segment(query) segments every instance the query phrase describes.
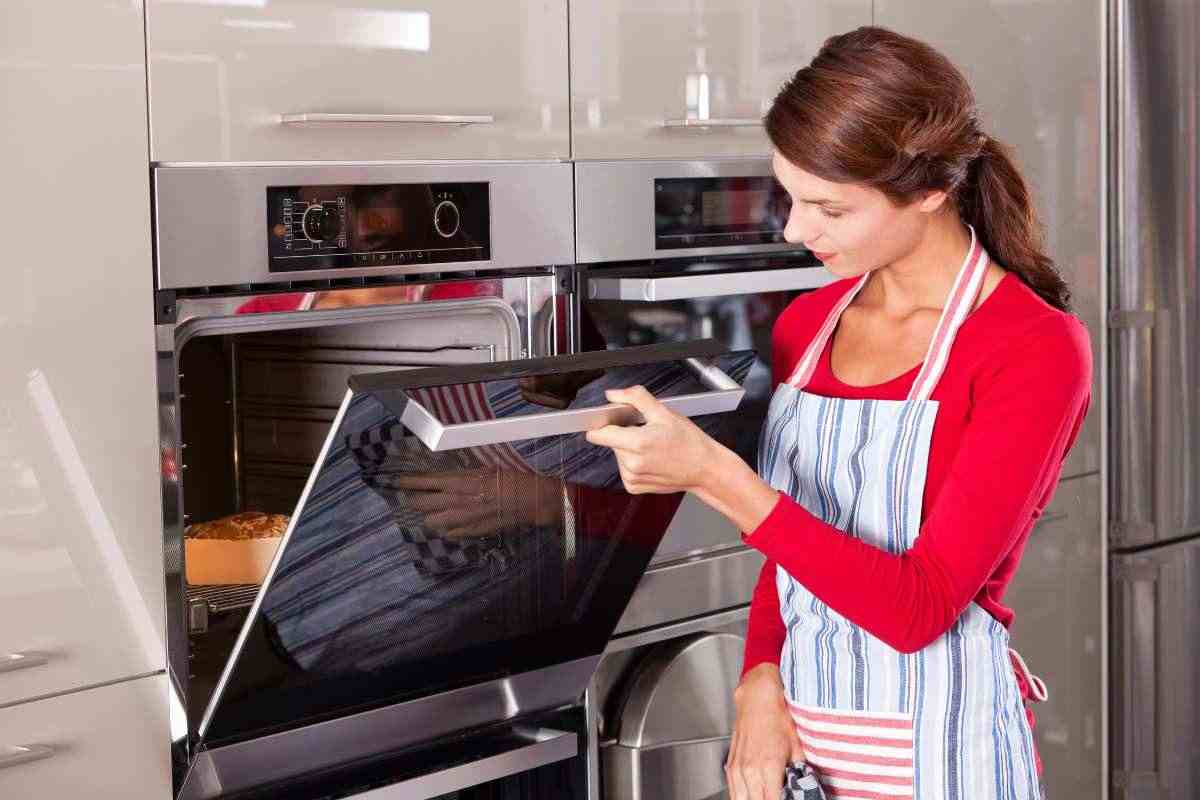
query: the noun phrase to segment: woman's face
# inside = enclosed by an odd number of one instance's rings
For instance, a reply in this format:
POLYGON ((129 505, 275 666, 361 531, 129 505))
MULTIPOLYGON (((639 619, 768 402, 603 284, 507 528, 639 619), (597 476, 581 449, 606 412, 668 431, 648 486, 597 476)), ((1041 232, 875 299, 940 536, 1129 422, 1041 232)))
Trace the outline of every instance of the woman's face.
POLYGON ((805 245, 839 278, 852 278, 898 261, 917 247, 931 216, 925 208, 928 202, 914 202, 901 206, 894 205, 880 190, 857 184, 830 182, 801 169, 776 152, 773 158, 773 169, 776 177, 791 197, 792 205, 784 232, 786 242, 805 245))

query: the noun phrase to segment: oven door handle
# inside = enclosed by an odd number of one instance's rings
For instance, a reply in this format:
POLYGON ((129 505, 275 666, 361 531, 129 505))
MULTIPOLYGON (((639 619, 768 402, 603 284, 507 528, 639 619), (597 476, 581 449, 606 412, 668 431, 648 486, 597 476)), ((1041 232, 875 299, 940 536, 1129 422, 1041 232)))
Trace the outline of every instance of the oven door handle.
POLYGON ((327 113, 304 112, 280 114, 280 124, 301 126, 308 125, 450 125, 456 126, 484 124, 492 124, 495 120, 494 115, 403 114, 327 113))
POLYGON ((587 291, 590 300, 618 300, 632 302, 652 302, 706 298, 711 297, 815 289, 833 282, 836 278, 824 267, 797 267, 793 268, 760 269, 710 274, 675 275, 660 277, 589 277, 587 291))
MULTIPOLYGON (((400 420, 429 450, 437 452, 488 445, 503 444, 560 435, 579 433, 610 425, 630 426, 645 422, 638 411, 631 406, 624 404, 608 404, 592 408, 572 409, 520 416, 452 424, 444 424, 424 406, 409 396, 400 420)), ((710 391, 680 395, 662 399, 663 404, 678 414, 690 417, 729 412, 738 408, 746 392, 738 383, 712 364, 693 357, 682 361, 710 391)))

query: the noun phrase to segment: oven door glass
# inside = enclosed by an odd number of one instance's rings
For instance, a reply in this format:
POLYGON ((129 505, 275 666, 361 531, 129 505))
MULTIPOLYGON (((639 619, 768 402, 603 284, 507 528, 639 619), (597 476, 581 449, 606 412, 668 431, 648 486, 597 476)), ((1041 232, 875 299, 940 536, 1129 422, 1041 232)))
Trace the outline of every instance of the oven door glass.
POLYGON ((728 446, 743 381, 756 359, 753 352, 729 352, 715 342, 696 342, 502 363, 411 370, 354 377, 276 557, 201 724, 201 735, 210 746, 292 729, 330 718, 600 654, 679 505, 681 495, 628 495, 610 450, 588 444, 582 432, 607 423, 637 423, 631 408, 607 404, 604 390, 641 384, 728 446))

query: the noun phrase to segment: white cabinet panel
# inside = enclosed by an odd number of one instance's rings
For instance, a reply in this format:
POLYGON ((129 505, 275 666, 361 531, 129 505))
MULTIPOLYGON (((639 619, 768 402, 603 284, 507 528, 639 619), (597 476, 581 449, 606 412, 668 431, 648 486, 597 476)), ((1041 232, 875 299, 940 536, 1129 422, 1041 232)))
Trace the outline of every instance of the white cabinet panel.
POLYGON ((1103 4, 1090 0, 1028 0, 1018 3, 1007 0, 875 0, 875 23, 923 40, 943 51, 965 73, 977 97, 985 130, 1015 149, 1018 162, 1032 188, 1045 230, 1047 249, 1072 289, 1074 309, 1091 332, 1096 377, 1093 388, 1093 405, 1079 439, 1063 470, 1068 477, 1100 470, 1100 350, 1103 316, 1100 301, 1103 264, 1101 202, 1101 104, 1103 52, 1100 41, 1103 4))
POLYGON ((630 157, 679 158, 769 154, 770 143, 758 122, 785 81, 812 58, 827 37, 871 22, 870 0, 685 0, 571 0, 572 148, 576 159, 608 159, 630 157), (713 127, 671 127, 685 120, 698 121, 713 120, 713 127))
POLYGON ((0 131, 0 172, 4 178, 0 215, 19 235, 7 236, 0 268, 0 442, 0 705, 164 669, 164 579, 154 365, 143 19, 138 3, 76 3, 63 0, 21 0, 5 4, 0 32, 0 89, 5 119, 0 131), (8 658, 19 653, 41 654, 22 660, 8 658))
POLYGON ((566 0, 444 0, 434 3, 398 3, 391 0, 242 0, 222 2, 187 0, 147 0, 153 159, 163 162, 232 161, 473 159, 555 159, 569 156, 567 30, 566 0), (284 124, 286 115, 346 115, 318 124, 284 124), (412 117, 452 117, 471 124, 412 121, 412 117))
POLYGON ((171 796, 171 780, 166 676, 158 675, 0 709, 0 798, 47 800, 86 797, 95 800, 168 800, 171 796))
POLYGON ((1021 652, 1032 670, 1048 683, 1050 700, 1035 705, 1037 746, 1044 763, 1046 787, 1050 798, 1099 798, 1103 781, 1101 769, 1103 742, 1101 713, 1103 708, 1101 639, 1105 616, 1101 593, 1103 574, 1100 477, 1093 475, 1064 481, 1027 543, 1018 572, 1004 600, 1015 611, 1012 645, 1021 652))

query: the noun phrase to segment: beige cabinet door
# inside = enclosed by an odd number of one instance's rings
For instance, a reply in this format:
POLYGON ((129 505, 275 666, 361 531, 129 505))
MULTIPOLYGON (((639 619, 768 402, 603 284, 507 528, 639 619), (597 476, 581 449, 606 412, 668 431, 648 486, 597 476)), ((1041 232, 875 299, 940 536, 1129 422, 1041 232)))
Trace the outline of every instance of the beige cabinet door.
POLYGON ((1052 503, 1030 536, 1018 572, 1004 600, 1015 612, 1012 644, 1023 656, 1031 669, 1048 683, 1049 701, 1034 705, 1037 747, 1044 763, 1044 776, 1049 798, 1099 798, 1101 793, 1103 740, 1101 715, 1103 706, 1101 637, 1105 619, 1101 590, 1103 575, 1100 478, 1096 474, 1062 482, 1052 503))
MULTIPOLYGON (((0 412, 0 705, 163 670, 164 572, 152 296, 143 19, 139 4, 19 0, 5 4, 0 31, 0 88, 6 121, 0 128, 0 173, 5 177, 0 216, 20 234, 7 238, 0 268, 0 412)), ((0 797, 34 796, 0 791, 0 797)))
POLYGON ((1072 289, 1074 309, 1091 333, 1095 371, 1091 410, 1063 472, 1068 477, 1100 470, 1100 344, 1104 317, 1100 301, 1104 261, 1101 202, 1105 190, 1101 182, 1102 4, 1091 0, 1029 0, 1019 3, 1002 0, 875 0, 875 23, 921 39, 940 49, 964 71, 975 92, 985 130, 1015 149, 1017 161, 1031 186, 1045 231, 1047 250, 1072 289))
POLYGON ((571 0, 572 147, 575 159, 676 158, 764 155, 771 149, 759 120, 784 82, 811 59, 828 36, 871 23, 871 0, 571 0))
POLYGON ((567 32, 567 0, 445 0, 435 3, 398 3, 393 0, 272 0, 268 2, 185 2, 181 0, 146 0, 153 159, 162 162, 235 161, 479 159, 557 159, 569 156, 567 32))
POLYGON ((157 675, 0 709, 0 798, 48 800, 83 797, 95 800, 168 800, 171 796, 170 739, 166 675, 157 675))

